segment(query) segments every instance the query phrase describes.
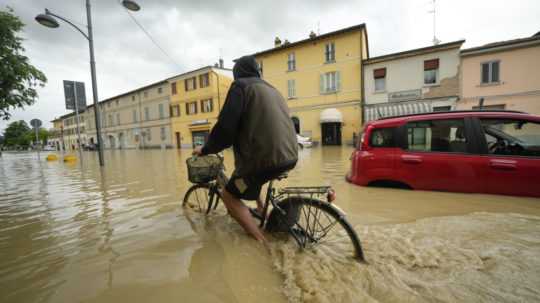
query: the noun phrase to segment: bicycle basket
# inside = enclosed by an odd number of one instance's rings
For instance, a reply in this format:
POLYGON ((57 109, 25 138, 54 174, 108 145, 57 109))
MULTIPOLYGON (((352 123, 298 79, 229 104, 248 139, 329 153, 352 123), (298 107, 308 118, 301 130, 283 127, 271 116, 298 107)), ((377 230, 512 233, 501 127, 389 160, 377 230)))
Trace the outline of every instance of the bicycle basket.
POLYGON ((220 170, 222 166, 222 162, 220 158, 216 156, 212 155, 207 155, 209 156, 192 157, 186 160, 188 171, 188 178, 190 182, 195 183, 207 183, 216 179, 220 170))

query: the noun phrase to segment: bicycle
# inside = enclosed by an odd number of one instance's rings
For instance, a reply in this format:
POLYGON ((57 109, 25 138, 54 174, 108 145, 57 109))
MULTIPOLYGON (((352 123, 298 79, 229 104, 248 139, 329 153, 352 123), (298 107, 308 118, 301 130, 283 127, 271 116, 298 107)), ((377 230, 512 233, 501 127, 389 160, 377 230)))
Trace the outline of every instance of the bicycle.
MULTIPOLYGON (((361 262, 365 262, 364 256, 361 244, 357 234, 345 217, 345 213, 331 203, 335 195, 330 186, 299 187, 287 187, 276 190, 273 185, 274 181, 286 178, 288 174, 283 174, 273 180, 269 181, 263 206, 262 214, 258 215, 252 211, 253 216, 260 221, 259 226, 270 233, 287 233, 292 236, 301 249, 313 247, 328 247, 328 252, 341 254, 361 262), (270 206, 273 207, 268 215, 270 206), (334 229, 337 225, 341 229, 334 229), (326 201, 320 199, 326 197, 326 201)), ((222 156, 214 155, 218 161, 207 167, 190 168, 190 159, 197 159, 193 157, 187 160, 189 180, 195 184, 189 188, 184 197, 182 206, 196 209, 200 212, 208 215, 212 211, 217 209, 221 196, 220 191, 228 181, 222 156)))

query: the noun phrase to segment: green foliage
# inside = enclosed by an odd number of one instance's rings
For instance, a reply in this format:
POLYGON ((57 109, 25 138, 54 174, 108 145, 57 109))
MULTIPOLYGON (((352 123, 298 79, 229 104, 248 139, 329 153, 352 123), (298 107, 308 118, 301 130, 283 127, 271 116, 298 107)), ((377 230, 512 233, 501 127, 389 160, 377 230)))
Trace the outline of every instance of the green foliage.
POLYGON ((30 142, 28 139, 28 134, 30 130, 28 125, 25 121, 21 120, 20 121, 16 121, 9 124, 5 130, 3 135, 4 137, 4 142, 6 146, 28 146, 30 142))
POLYGON ((17 16, 14 15, 11 8, 7 7, 6 10, 0 10, 0 119, 8 120, 10 116, 9 110, 31 105, 35 102, 38 95, 35 88, 39 86, 43 87, 47 80, 44 74, 39 70, 30 64, 28 57, 23 55, 22 38, 18 37, 17 33, 21 31, 24 25, 17 16))

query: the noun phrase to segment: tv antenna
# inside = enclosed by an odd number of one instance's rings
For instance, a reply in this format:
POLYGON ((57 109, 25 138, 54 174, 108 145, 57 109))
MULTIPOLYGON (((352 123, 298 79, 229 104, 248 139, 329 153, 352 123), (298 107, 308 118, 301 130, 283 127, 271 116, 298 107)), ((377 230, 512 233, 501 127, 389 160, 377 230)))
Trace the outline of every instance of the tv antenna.
POLYGON ((433 10, 427 12, 434 14, 433 15, 433 43, 434 45, 438 45, 441 41, 436 37, 436 0, 432 0, 433 8, 433 10))

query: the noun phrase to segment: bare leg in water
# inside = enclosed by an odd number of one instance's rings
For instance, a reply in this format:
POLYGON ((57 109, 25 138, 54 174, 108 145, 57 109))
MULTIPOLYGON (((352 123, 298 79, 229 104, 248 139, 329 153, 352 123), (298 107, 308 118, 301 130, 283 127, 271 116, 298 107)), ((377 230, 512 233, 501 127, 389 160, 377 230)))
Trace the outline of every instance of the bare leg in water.
MULTIPOLYGON (((225 189, 222 189, 222 195, 223 201, 230 215, 243 227, 246 232, 252 236, 261 243, 266 244, 267 242, 262 232, 259 228, 257 223, 253 218, 247 206, 243 202, 232 195, 225 189)), ((260 198, 256 201, 259 209, 260 198)), ((262 208, 262 202, 261 204, 261 210, 262 208)))

